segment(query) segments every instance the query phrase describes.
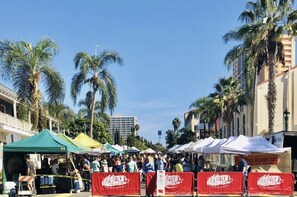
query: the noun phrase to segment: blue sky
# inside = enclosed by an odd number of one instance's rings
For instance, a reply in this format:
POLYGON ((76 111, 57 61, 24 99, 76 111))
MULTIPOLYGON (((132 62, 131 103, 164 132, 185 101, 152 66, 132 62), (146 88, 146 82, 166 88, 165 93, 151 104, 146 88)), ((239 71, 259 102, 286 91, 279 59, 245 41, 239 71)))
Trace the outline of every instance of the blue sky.
MULTIPOLYGON (((139 134, 154 142, 158 142, 157 130, 163 130, 162 144, 165 144, 165 132, 169 129, 173 129, 172 120, 176 117, 183 121, 183 113, 189 110, 189 105, 198 98, 208 95, 213 90, 213 86, 220 77, 229 76, 231 72, 223 65, 223 60, 226 53, 235 43, 225 44, 222 39, 223 35, 241 24, 238 20, 239 14, 244 10, 246 1, 240 0, 119 0, 87 0, 83 1, 75 0, 30 0, 26 1, 20 0, 1 0, 0 5, 0 39, 7 39, 17 41, 21 40, 34 43, 43 37, 48 37, 56 41, 60 49, 59 54, 55 57, 53 65, 62 75, 66 83, 66 96, 65 103, 77 111, 78 107, 73 105, 70 95, 71 78, 78 71, 74 70, 73 58, 77 52, 87 52, 94 55, 96 44, 98 51, 106 50, 114 50, 121 54, 124 61, 124 66, 110 65, 110 69, 116 79, 118 91, 118 105, 114 113, 138 117, 140 128, 139 134)), ((84 89, 78 99, 82 99, 85 94, 84 89)))

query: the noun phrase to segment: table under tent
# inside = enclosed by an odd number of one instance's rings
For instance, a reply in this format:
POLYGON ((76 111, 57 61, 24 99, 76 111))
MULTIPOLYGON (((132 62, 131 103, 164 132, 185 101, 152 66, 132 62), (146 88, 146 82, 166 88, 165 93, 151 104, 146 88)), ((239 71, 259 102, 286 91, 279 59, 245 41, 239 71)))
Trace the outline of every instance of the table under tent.
POLYGON ((72 169, 71 159, 72 153, 79 153, 86 150, 79 146, 74 144, 71 140, 65 140, 60 137, 56 134, 46 129, 31 137, 12 143, 4 145, 3 150, 4 157, 3 162, 3 183, 12 182, 12 181, 18 183, 20 174, 24 175, 26 168, 26 162, 24 158, 26 154, 29 154, 35 156, 35 167, 37 164, 36 173, 37 173, 35 181, 36 188, 38 193, 44 193, 45 190, 50 189, 50 191, 54 190, 54 192, 68 192, 72 189, 73 177, 68 176, 72 169), (41 177, 45 176, 47 175, 42 175, 40 169, 37 169, 41 166, 37 162, 37 160, 41 161, 41 155, 52 155, 55 157, 61 157, 65 163, 61 163, 62 168, 60 170, 58 175, 54 177, 54 184, 45 185, 41 185, 41 177))

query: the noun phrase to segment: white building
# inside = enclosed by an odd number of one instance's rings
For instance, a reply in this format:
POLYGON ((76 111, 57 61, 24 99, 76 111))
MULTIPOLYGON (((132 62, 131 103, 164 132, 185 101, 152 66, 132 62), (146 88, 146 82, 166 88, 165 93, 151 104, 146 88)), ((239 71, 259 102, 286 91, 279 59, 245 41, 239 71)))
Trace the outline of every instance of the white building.
MULTIPOLYGON (((17 94, 13 91, 7 87, 1 84, 0 85, 0 141, 4 143, 9 143, 17 141, 33 135, 38 132, 36 131, 31 131, 32 125, 29 117, 29 121, 25 121, 18 118, 18 114, 17 110, 19 105, 19 103, 17 100, 17 94)), ((48 122, 48 126, 51 131, 55 128, 59 129, 58 128, 58 126, 54 127, 51 125, 58 125, 58 121, 49 116, 47 116, 48 122)), ((28 114, 30 113, 29 111, 28 114)))
MULTIPOLYGON (((109 132, 112 136, 113 137, 116 131, 119 131, 121 136, 124 141, 126 141, 128 136, 131 134, 131 128, 138 124, 138 119, 134 116, 130 116, 116 115, 110 117, 110 126, 108 129, 109 132)), ((136 133, 135 133, 136 135, 138 134, 136 133)))

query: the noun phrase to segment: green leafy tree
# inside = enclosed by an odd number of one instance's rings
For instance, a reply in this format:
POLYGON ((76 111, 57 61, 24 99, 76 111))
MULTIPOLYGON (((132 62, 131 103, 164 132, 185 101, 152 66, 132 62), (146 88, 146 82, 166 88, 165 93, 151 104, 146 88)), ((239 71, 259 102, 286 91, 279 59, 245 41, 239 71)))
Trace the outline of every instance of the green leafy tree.
POLYGON ((177 144, 186 144, 190 142, 194 142, 197 141, 197 137, 195 132, 193 132, 189 129, 185 128, 182 128, 179 132, 181 133, 180 137, 177 140, 177 144))
POLYGON ((40 114, 43 105, 42 100, 44 97, 40 85, 44 88, 44 93, 49 103, 63 103, 65 92, 65 85, 61 76, 51 65, 53 58, 58 52, 58 47, 55 42, 50 39, 42 39, 33 46, 32 44, 24 42, 25 41, 13 42, 8 40, 0 41, 0 54, 1 72, 0 74, 4 80, 11 80, 15 90, 21 102, 26 104, 32 108, 32 123, 33 125, 32 130, 39 130, 43 129, 37 127, 39 126, 43 125, 37 121, 42 120, 38 117, 43 115, 40 114))
POLYGON ((166 132, 166 136, 165 138, 167 146, 167 148, 171 148, 172 147, 176 144, 177 144, 177 140, 180 136, 180 134, 177 130, 176 132, 172 130, 167 130, 166 132))
POLYGON ((71 96, 75 104, 76 103, 77 97, 81 90, 81 87, 86 84, 91 88, 93 95, 92 94, 93 101, 91 105, 90 128, 90 137, 93 138, 93 128, 94 116, 95 104, 97 100, 96 95, 98 92, 101 97, 100 101, 101 103, 101 107, 103 111, 108 107, 111 113, 112 113, 117 103, 117 93, 115 80, 114 80, 112 75, 107 68, 110 63, 117 63, 120 65, 122 65, 123 60, 117 52, 113 51, 104 51, 98 55, 90 56, 89 54, 82 52, 77 53, 74 59, 75 69, 79 69, 79 72, 74 75, 72 79, 71 88, 71 96))
POLYGON ((60 130, 64 130, 65 131, 69 129, 69 126, 70 122, 75 120, 76 116, 75 112, 68 106, 60 103, 46 103, 46 110, 48 111, 49 115, 58 120, 59 122, 59 124, 60 130))
POLYGON ((135 134, 133 131, 129 136, 128 134, 127 141, 127 146, 131 147, 136 145, 136 141, 135 134))
POLYGON ((112 136, 110 135, 106 126, 107 125, 102 122, 98 120, 95 120, 94 123, 94 139, 101 143, 102 144, 108 143, 107 142, 111 144, 112 142, 112 136))
MULTIPOLYGON (((108 131, 106 127, 106 125, 99 121, 95 121, 94 124, 94 139, 99 142, 103 144, 107 142, 110 143, 112 143, 112 138, 108 131)), ((74 138, 78 135, 85 130, 88 131, 89 131, 89 121, 91 120, 84 118, 76 118, 75 120, 70 122, 69 125, 69 132, 70 130, 69 136, 74 138), (86 127, 86 128, 83 127, 87 126, 86 127)))
MULTIPOLYGON (((236 46, 230 51, 228 53, 224 62, 231 63, 237 60, 240 55, 246 58, 246 66, 248 73, 253 73, 247 77, 251 77, 253 82, 250 89, 251 91, 255 92, 255 71, 261 70, 264 66, 268 66, 268 92, 266 97, 267 101, 268 115, 268 129, 271 134, 274 129, 274 123, 276 100, 276 87, 275 82, 277 62, 284 63, 283 45, 281 42, 281 38, 283 35, 296 36, 296 24, 297 12, 293 9, 293 0, 263 0, 254 2, 251 1, 247 3, 247 9, 240 15, 240 19, 244 22, 243 26, 231 31, 224 36, 224 40, 227 42, 231 40, 242 41, 240 45, 236 46)), ((250 94, 254 97, 254 93, 250 94)))

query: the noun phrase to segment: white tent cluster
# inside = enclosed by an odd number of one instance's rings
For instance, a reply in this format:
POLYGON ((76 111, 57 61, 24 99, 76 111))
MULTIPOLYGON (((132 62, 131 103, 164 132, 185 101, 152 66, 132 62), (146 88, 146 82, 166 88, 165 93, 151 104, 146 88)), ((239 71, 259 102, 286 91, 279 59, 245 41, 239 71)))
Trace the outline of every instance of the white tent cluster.
POLYGON ((249 155, 255 153, 281 154, 282 153, 291 151, 291 148, 279 148, 272 144, 263 137, 261 136, 249 137, 241 135, 237 137, 232 136, 228 139, 214 139, 211 137, 200 140, 183 145, 175 145, 167 151, 170 153, 176 153, 187 152, 202 153, 223 154, 230 154, 245 155, 249 155))

